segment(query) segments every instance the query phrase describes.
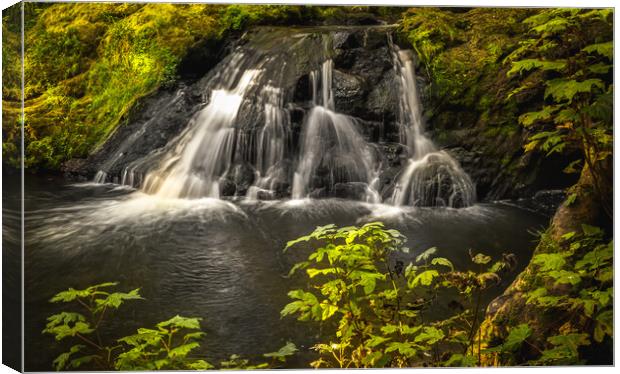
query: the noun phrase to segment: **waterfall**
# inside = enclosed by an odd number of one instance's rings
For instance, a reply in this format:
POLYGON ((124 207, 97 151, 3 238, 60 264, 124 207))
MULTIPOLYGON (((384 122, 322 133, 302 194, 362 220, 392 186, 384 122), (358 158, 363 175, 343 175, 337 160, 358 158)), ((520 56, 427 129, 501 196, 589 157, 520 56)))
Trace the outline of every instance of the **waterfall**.
POLYGON ((399 80, 400 99, 399 112, 399 122, 401 143, 406 144, 410 157, 406 166, 399 176, 391 200, 391 204, 399 206, 405 205, 422 206, 440 206, 459 207, 472 205, 475 201, 475 187, 470 178, 462 169, 457 161, 444 151, 439 150, 425 134, 421 105, 418 92, 412 51, 406 50, 400 50, 392 45, 394 64, 399 80))
POLYGON ((357 131, 354 118, 335 112, 332 84, 333 60, 327 60, 322 65, 320 73, 314 70, 310 75, 312 87, 312 101, 313 105, 306 119, 301 139, 301 146, 299 162, 293 179, 292 198, 297 199, 308 197, 312 191, 317 191, 324 196, 338 195, 338 190, 346 191, 350 197, 378 203, 378 195, 372 188, 372 183, 376 176, 376 169, 374 157, 369 146, 357 131))
POLYGON ((262 71, 255 69, 248 69, 243 72, 241 77, 232 89, 214 89, 211 93, 210 103, 202 109, 194 119, 195 123, 176 140, 174 149, 168 153, 162 163, 161 167, 147 174, 144 183, 143 190, 148 193, 170 198, 192 198, 209 197, 218 198, 220 194, 219 180, 231 167, 238 138, 235 126, 235 120, 245 97, 250 88, 256 83, 262 71))
POLYGON ((256 168, 257 174, 255 184, 248 189, 247 197, 254 200, 260 199, 275 198, 274 194, 279 188, 279 184, 284 185, 286 181, 287 177, 285 165, 286 148, 290 134, 288 113, 283 106, 283 94, 281 89, 267 84, 262 91, 261 97, 264 104, 264 125, 260 131, 257 139, 256 152, 256 168))
POLYGON ((475 188, 470 178, 447 152, 440 150, 425 133, 412 52, 398 49, 391 41, 390 30, 376 29, 384 39, 375 38, 372 62, 378 69, 370 69, 367 62, 356 65, 355 54, 367 44, 367 32, 361 40, 350 39, 357 30, 311 29, 296 30, 267 28, 250 35, 203 78, 189 87, 183 86, 165 96, 151 112, 152 116, 134 126, 106 156, 95 177, 95 183, 115 182, 139 188, 145 193, 163 198, 183 199, 218 198, 231 196, 244 197, 250 200, 323 198, 334 197, 399 206, 469 206, 475 202, 475 188), (359 90, 366 106, 374 96, 373 109, 383 96, 397 104, 393 110, 397 120, 372 118, 357 118, 344 113, 354 113, 344 106, 350 90, 359 90), (402 143, 409 158, 399 170, 380 153, 383 146, 365 123, 390 129, 389 141, 402 143), (371 95, 377 82, 391 83, 395 76, 396 82, 393 92, 371 95), (342 76, 352 76, 360 84, 353 89, 343 83, 342 76), (183 121, 168 123, 166 114, 184 113, 183 121), (149 145, 157 142, 157 148, 134 150, 145 139, 149 145), (160 130, 166 128, 166 137, 160 130))

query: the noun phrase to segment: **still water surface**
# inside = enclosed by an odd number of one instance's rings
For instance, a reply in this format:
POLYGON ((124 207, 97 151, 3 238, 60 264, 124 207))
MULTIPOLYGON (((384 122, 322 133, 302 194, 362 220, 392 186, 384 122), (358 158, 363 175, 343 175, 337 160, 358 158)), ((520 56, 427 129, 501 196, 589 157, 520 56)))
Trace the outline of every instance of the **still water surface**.
MULTIPOLYGON (((388 226, 400 230, 408 239, 411 258, 430 247, 438 247, 438 254, 449 258, 459 267, 469 266, 468 249, 484 252, 497 258, 504 252, 515 252, 522 267, 529 261, 535 238, 532 232, 545 226, 548 218, 504 204, 478 204, 464 209, 400 208, 334 199, 258 202, 207 199, 193 200, 156 198, 131 189, 110 184, 73 184, 58 178, 29 176, 26 180, 25 307, 25 370, 50 370, 52 361, 66 346, 41 333, 47 316, 59 311, 59 306, 47 302, 54 294, 69 287, 82 288, 104 281, 119 281, 122 291, 140 287, 145 300, 128 303, 117 312, 118 319, 110 319, 108 333, 117 336, 134 332, 137 327, 149 326, 178 314, 202 317, 206 337, 200 352, 216 363, 234 353, 252 357, 276 350, 290 340, 303 352, 288 363, 290 367, 303 367, 312 356, 307 349, 317 340, 318 327, 279 317, 279 311, 288 302, 287 291, 301 285, 298 280, 285 277, 292 265, 306 256, 307 249, 283 253, 285 243, 325 224, 349 225, 381 220, 388 226)), ((19 213, 18 189, 5 184, 3 229, 10 239, 18 226, 19 213)), ((5 241, 8 254, 19 255, 19 245, 5 241)))

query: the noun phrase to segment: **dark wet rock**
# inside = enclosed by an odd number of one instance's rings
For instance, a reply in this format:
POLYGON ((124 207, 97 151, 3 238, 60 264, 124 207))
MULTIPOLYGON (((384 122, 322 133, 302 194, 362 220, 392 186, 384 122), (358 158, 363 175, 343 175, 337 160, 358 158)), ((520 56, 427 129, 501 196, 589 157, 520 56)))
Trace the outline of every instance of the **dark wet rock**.
POLYGON ((367 186, 365 183, 353 182, 346 183, 335 183, 333 190, 333 196, 338 198, 360 200, 364 200, 365 196, 366 196, 367 186))
POLYGON ((379 82, 372 86, 367 98, 367 111, 375 118, 380 118, 384 121, 392 122, 397 118, 399 97, 398 96, 397 82, 394 76, 390 74, 385 74, 379 82))
POLYGON ((365 83, 364 79, 362 77, 342 72, 338 70, 334 70, 333 75, 333 82, 334 98, 337 108, 347 108, 346 112, 357 112, 364 108, 364 99, 366 94, 365 83))
POLYGON ((327 189, 322 187, 323 188, 317 188, 313 190, 309 193, 309 197, 312 198, 316 199, 321 198, 325 198, 329 196, 327 189))
POLYGON ((403 168, 399 166, 391 166, 383 170, 379 176, 379 183, 378 190, 381 197, 383 201, 389 200, 392 197, 396 183, 400 174, 403 168))
POLYGON ((240 196, 245 196, 249 188, 254 182, 256 174, 255 170, 252 166, 247 163, 243 163, 241 164, 235 165, 230 175, 230 179, 235 185, 235 195, 240 196))
POLYGON ((219 188, 220 196, 233 196, 235 195, 236 187, 235 183, 229 179, 224 178, 220 178, 219 183, 219 188))
MULTIPOLYGON (((312 103, 311 72, 320 71, 321 63, 330 57, 334 60, 333 85, 336 111, 352 116, 360 133, 373 146, 380 162, 380 194, 391 197, 394 184, 408 157, 406 147, 399 144, 399 94, 388 37, 396 29, 388 27, 348 27, 303 29, 262 27, 217 45, 196 45, 179 67, 180 80, 170 87, 164 88, 145 98, 132 111, 124 124, 118 127, 105 143, 85 160, 69 160, 63 167, 64 174, 74 180, 91 180, 100 169, 106 171, 109 181, 120 180, 125 168, 149 155, 134 172, 136 176, 143 176, 159 164, 161 154, 167 153, 166 145, 183 131, 195 113, 209 103, 209 82, 214 72, 211 67, 237 46, 242 45, 258 53, 268 53, 284 61, 282 80, 277 83, 283 88, 290 135, 286 157, 289 163, 297 160, 303 127, 312 103), (293 32, 305 34, 293 49, 281 41, 293 32), (324 33, 330 33, 334 50, 332 55, 324 52, 324 33)), ((475 183, 478 201, 532 197, 539 191, 560 189, 570 184, 576 178, 562 173, 564 161, 536 154, 524 154, 522 146, 529 135, 521 132, 491 131, 486 124, 480 127, 481 115, 477 108, 439 103, 431 98, 432 87, 423 66, 419 66, 417 82, 423 105, 427 131, 431 139, 455 158, 475 183)), ((256 172, 252 166, 253 142, 264 121, 264 103, 253 98, 242 103, 245 116, 240 117, 235 125, 238 132, 249 139, 247 149, 242 150, 221 187, 223 196, 244 195, 255 180, 256 172)), ((351 194, 350 198, 359 195, 358 189, 348 186, 330 187, 329 176, 319 169, 311 185, 311 195, 319 197, 351 194)), ((284 176, 271 184, 269 191, 276 199, 290 196, 293 169, 288 168, 284 176)), ((350 22, 356 24, 374 23, 373 17, 362 16, 350 22)), ((540 202, 550 209, 554 202, 540 202)), ((403 43, 397 36, 393 35, 395 43, 403 43)), ((269 76, 261 84, 267 84, 269 76)))
POLYGON ((88 180, 92 174, 88 169, 88 164, 86 159, 78 159, 74 158, 67 161, 62 165, 61 170, 65 177, 69 179, 82 182, 88 180))

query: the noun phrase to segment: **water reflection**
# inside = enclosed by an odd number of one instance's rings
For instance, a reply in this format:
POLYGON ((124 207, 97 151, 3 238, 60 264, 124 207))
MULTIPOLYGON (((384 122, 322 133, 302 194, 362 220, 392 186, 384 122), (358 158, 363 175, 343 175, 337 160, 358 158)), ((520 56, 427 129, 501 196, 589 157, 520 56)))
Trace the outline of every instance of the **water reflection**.
MULTIPOLYGON (((407 235, 411 258, 431 246, 438 247, 440 255, 448 257, 458 266, 468 265, 467 249, 472 248, 497 257, 503 252, 516 252, 522 265, 526 263, 535 239, 527 231, 543 226, 545 218, 511 207, 497 204, 477 205, 463 209, 404 208, 334 199, 313 200, 264 201, 201 199, 190 200, 160 198, 113 185, 71 184, 33 178, 27 182, 26 217, 26 370, 49 370, 51 362, 60 351, 62 345, 40 334, 47 316, 58 311, 58 306, 49 304, 47 300, 58 291, 70 287, 80 288, 103 281, 119 281, 124 290, 139 286, 146 300, 129 304, 110 325, 110 332, 115 335, 133 332, 137 327, 150 325, 176 314, 202 317, 207 334, 201 353, 216 361, 235 353, 252 356, 275 350, 291 339, 304 352, 288 364, 292 367, 304 366, 312 355, 307 348, 314 342, 319 331, 290 319, 280 319, 279 311, 288 302, 287 291, 301 285, 298 280, 284 277, 292 265, 308 255, 304 249, 283 254, 282 250, 286 242, 325 224, 350 225, 379 220, 407 235)), ((18 207, 9 203, 6 209, 18 211, 18 207)))

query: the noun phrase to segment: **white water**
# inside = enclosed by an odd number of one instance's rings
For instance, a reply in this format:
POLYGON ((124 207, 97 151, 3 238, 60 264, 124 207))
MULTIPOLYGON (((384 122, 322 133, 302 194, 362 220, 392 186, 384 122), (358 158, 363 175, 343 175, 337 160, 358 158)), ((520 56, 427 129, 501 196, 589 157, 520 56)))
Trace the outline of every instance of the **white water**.
POLYGON ((400 115, 401 143, 407 145, 410 157, 405 168, 400 174, 391 199, 392 204, 398 206, 406 205, 421 206, 447 206, 452 207, 471 206, 475 201, 475 187, 470 178, 462 169, 457 161, 444 151, 440 151, 425 134, 421 105, 418 92, 412 52, 408 50, 400 50, 393 45, 394 65, 399 78, 400 102, 400 115))
MULTIPOLYGON (((379 175, 382 168, 376 151, 359 132, 356 119, 336 111, 332 82, 334 65, 329 56, 331 49, 328 36, 323 35, 322 47, 313 65, 322 60, 322 66, 309 74, 312 93, 311 107, 305 115, 298 145, 292 144, 293 132, 286 100, 291 100, 283 83, 287 63, 283 56, 272 55, 271 50, 263 54, 240 48, 216 68, 207 86, 208 102, 192 118, 185 129, 164 147, 126 165, 119 176, 109 175, 106 170, 118 161, 125 151, 149 131, 147 122, 128 138, 95 176, 95 182, 102 183, 110 180, 141 189, 144 193, 167 199, 195 199, 245 195, 250 200, 278 199, 289 196, 294 200, 324 197, 340 197, 372 203, 384 203, 396 206, 439 206, 462 207, 475 203, 475 188, 470 178, 447 152, 439 150, 426 135, 411 51, 401 51, 390 42, 399 93, 399 120, 400 142, 406 146, 409 158, 398 175, 392 191, 381 191, 379 175)), ((309 38, 291 41, 298 43, 309 38)), ((181 98, 177 95, 171 103, 181 98)))
POLYGON ((256 181, 249 189, 247 193, 247 197, 253 200, 266 197, 273 198, 273 191, 277 188, 276 183, 287 180, 286 171, 281 164, 285 160, 285 155, 287 142, 290 136, 288 112, 283 109, 283 98, 282 89, 268 85, 263 88, 261 96, 263 102, 265 122, 257 137, 256 152, 256 168, 257 172, 256 181))
POLYGON ((327 60, 322 65, 320 75, 316 71, 311 73, 311 79, 313 96, 312 101, 314 106, 310 111, 305 122, 301 139, 301 147, 299 163, 293 179, 292 198, 297 199, 308 197, 310 192, 316 187, 325 188, 333 188, 339 183, 346 183, 350 187, 358 191, 363 192, 364 200, 371 202, 379 202, 378 193, 372 189, 372 183, 376 177, 376 164, 370 147, 358 132, 353 118, 336 112, 333 95, 332 82, 333 60, 327 60))
POLYGON ((236 86, 230 90, 222 89, 214 89, 211 93, 210 103, 196 115, 194 121, 176 142, 174 149, 168 153, 159 168, 147 174, 143 188, 146 193, 168 198, 194 198, 209 197, 216 198, 220 197, 219 184, 219 178, 230 169, 233 159, 237 139, 234 126, 236 117, 247 92, 256 82, 262 70, 250 69, 244 71, 236 86))

